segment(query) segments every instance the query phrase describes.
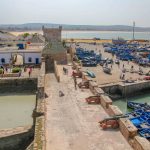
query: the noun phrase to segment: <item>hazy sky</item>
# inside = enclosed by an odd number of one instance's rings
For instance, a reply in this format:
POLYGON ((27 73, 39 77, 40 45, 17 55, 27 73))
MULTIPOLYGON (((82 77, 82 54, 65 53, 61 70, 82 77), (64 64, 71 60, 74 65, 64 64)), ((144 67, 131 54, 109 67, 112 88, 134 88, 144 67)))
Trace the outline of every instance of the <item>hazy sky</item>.
POLYGON ((106 25, 132 25, 132 22, 135 21, 137 26, 150 26, 150 0, 0 0, 0 24, 10 24, 35 23, 52 23, 73 24, 106 25))

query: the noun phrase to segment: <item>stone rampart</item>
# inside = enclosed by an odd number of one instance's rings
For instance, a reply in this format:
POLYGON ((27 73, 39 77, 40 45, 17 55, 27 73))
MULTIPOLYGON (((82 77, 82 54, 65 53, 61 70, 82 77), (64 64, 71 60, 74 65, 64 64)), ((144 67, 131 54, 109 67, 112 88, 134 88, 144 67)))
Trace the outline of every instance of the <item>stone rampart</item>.
POLYGON ((12 77, 14 78, 1 78, 0 81, 0 91, 3 92, 14 92, 18 91, 16 92, 22 91, 20 92, 27 91, 36 91, 37 89, 37 78, 16 78, 12 77))
POLYGON ((60 81, 60 75, 59 70, 57 64, 56 60, 55 62, 54 60, 54 69, 56 78, 59 83, 60 81))
POLYGON ((34 131, 32 126, 29 126, 25 127, 19 127, 11 129, 8 129, 0 130, 0 149, 3 150, 15 150, 24 149, 29 145, 32 140, 34 135, 34 131))
POLYGON ((45 97, 45 72, 46 74, 45 66, 45 62, 43 59, 42 61, 40 73, 38 79, 38 83, 37 88, 38 86, 36 101, 36 110, 34 112, 34 119, 35 129, 33 145, 33 150, 41 150, 45 149, 45 134, 44 136, 45 130, 45 99, 44 101, 45 97))

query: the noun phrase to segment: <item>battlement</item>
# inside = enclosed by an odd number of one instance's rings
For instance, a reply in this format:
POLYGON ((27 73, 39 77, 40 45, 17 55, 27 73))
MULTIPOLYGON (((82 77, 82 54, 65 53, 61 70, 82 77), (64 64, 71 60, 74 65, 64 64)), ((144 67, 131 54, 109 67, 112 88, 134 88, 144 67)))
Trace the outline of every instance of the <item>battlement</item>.
POLYGON ((61 40, 61 36, 62 26, 59 26, 59 28, 45 28, 44 26, 42 27, 43 33, 43 34, 47 42, 54 42, 52 41, 56 42, 60 42, 61 40))

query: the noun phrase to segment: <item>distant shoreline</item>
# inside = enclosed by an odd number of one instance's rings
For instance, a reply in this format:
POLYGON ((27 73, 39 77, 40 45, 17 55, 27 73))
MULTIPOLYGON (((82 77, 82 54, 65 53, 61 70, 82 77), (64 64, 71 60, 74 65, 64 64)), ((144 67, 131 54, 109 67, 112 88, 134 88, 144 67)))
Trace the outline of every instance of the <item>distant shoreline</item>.
MULTIPOLYGON (((69 30, 65 29, 62 29, 62 31, 75 32, 80 32, 78 31, 83 32, 122 32, 127 33, 125 32, 130 33, 134 32, 133 31, 127 30, 85 30, 87 29, 83 30, 81 30, 75 29, 77 30, 71 29, 73 30, 69 29, 71 30, 67 29, 69 30)), ((42 33, 42 29, 40 30, 41 29, 36 30, 38 29, 26 30, 12 30, 0 29, 0 30, 4 30, 10 32, 33 32, 37 31, 37 32, 41 31, 42 33)), ((147 33, 145 32, 150 33, 150 31, 137 31, 135 30, 136 33, 139 33, 137 32, 142 33, 147 33)))

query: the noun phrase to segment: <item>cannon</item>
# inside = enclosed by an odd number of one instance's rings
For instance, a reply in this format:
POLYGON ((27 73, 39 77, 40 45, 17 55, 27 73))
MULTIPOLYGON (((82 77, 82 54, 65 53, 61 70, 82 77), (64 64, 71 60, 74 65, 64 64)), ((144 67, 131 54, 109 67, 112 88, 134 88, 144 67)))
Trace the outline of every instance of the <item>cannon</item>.
POLYGON ((88 89, 89 87, 89 81, 87 80, 85 81, 83 81, 78 84, 79 89, 80 88, 84 88, 88 89))
POLYGON ((86 98, 86 102, 89 104, 100 104, 100 96, 90 96, 86 98))
POLYGON ((117 116, 105 118, 101 121, 99 121, 100 127, 105 130, 105 129, 110 128, 111 128, 115 129, 119 127, 118 119, 119 120, 121 118, 125 118, 129 116, 126 115, 120 115, 122 116, 117 116))

